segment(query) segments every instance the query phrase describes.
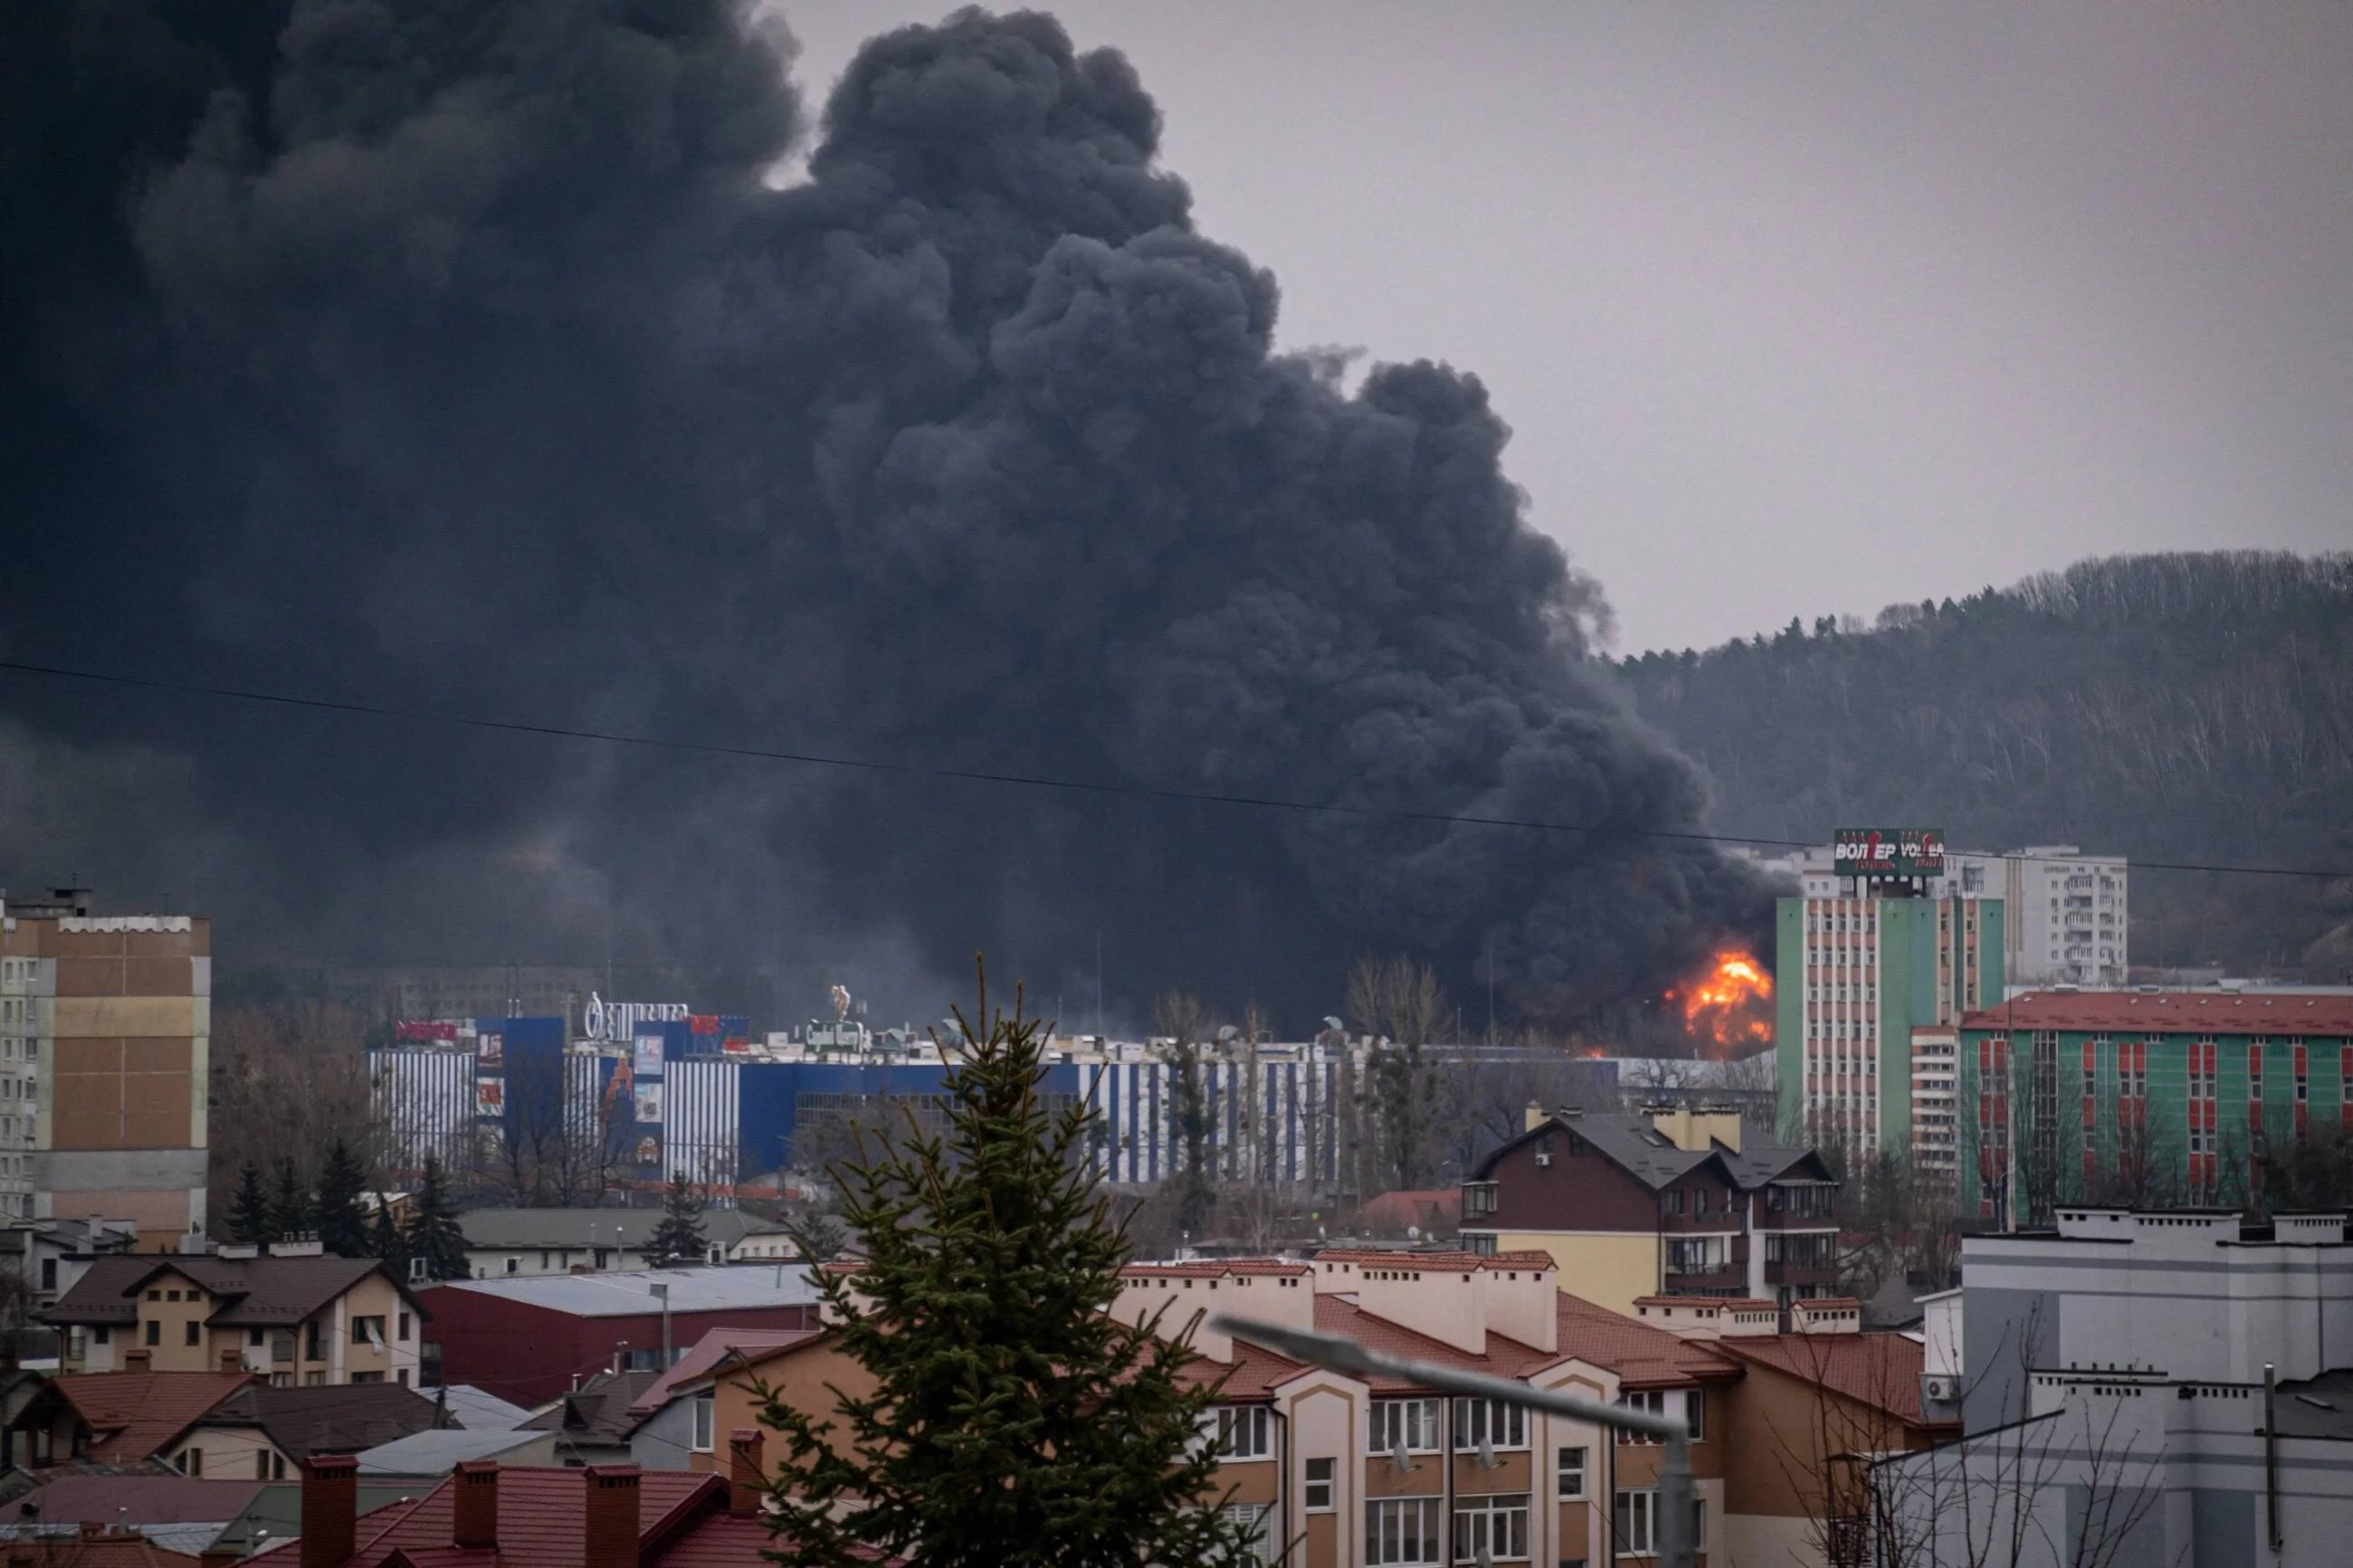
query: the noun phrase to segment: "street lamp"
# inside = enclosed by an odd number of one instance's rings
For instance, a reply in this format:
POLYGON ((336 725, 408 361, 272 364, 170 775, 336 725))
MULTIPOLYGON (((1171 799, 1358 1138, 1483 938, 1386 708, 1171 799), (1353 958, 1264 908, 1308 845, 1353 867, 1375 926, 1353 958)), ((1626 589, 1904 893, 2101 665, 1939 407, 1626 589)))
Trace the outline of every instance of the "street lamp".
POLYGON ((1637 1434, 1663 1443, 1665 1454, 1659 1484, 1661 1516, 1657 1521, 1661 1568, 1694 1568, 1692 1492, 1687 1422, 1533 1387, 1523 1383, 1397 1357, 1371 1350, 1348 1337, 1309 1331, 1219 1313, 1209 1318, 1209 1327, 1222 1333, 1261 1344, 1295 1361, 1358 1375, 1383 1374, 1448 1394, 1487 1399, 1637 1434))

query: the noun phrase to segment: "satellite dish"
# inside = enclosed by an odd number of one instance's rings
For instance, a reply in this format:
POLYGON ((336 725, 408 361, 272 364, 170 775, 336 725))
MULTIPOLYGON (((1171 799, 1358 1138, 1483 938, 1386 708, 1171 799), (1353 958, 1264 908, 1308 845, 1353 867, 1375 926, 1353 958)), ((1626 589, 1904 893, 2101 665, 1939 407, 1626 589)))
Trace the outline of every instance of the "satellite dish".
POLYGON ((1390 1462, 1399 1473, 1411 1473, 1419 1468, 1410 1458, 1404 1438, 1400 1436, 1397 1441, 1390 1455, 1390 1462))
MULTIPOLYGON (((1478 1456, 1480 1465, 1482 1469, 1492 1470, 1500 1468, 1501 1461, 1496 1458, 1490 1436, 1482 1433, 1479 1442, 1478 1456)), ((1483 1550, 1482 1554, 1482 1560, 1485 1555, 1483 1550)))

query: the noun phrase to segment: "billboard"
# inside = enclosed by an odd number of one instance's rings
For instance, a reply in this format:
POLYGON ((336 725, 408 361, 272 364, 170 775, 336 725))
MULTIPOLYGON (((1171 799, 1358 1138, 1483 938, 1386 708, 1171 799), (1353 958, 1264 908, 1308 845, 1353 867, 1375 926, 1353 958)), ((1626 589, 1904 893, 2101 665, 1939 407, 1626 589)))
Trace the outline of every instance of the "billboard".
POLYGON ((460 1038, 460 1023, 456 1020, 401 1020, 395 1025, 395 1039, 400 1043, 433 1043, 454 1044, 460 1038))
POLYGON ((585 1037, 617 1044, 629 1042, 639 1024, 683 1020, 691 1016, 686 1004, 655 1004, 607 1002, 593 991, 583 1009, 582 1033, 585 1037))
POLYGON ((503 1066, 504 1037, 501 1032, 485 1031, 477 1035, 477 1047, 478 1070, 486 1071, 497 1071, 503 1066))
POLYGON ((498 1118, 503 1115, 505 1109, 504 1085, 502 1078, 483 1077, 476 1079, 476 1114, 482 1118, 498 1118))
POLYGON ((662 1077, 664 1068, 664 1039, 658 1027, 652 1030, 641 1028, 633 1040, 633 1060, 635 1076, 639 1079, 662 1077))
POLYGON ((635 1087, 634 1121, 640 1126, 658 1125, 662 1121, 662 1088, 661 1084, 640 1081, 635 1087))
POLYGON ((1838 876, 1873 879, 1897 879, 1941 876, 1945 868, 1945 834, 1942 828, 1840 828, 1834 833, 1833 870, 1838 876))

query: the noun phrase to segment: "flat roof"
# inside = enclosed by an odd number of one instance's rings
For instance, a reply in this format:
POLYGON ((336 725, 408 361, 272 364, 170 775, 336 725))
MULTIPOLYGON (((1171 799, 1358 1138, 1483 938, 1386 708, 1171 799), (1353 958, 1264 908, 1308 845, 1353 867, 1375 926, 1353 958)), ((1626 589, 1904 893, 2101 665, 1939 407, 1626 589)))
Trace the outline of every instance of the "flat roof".
POLYGON ((2000 1005, 1965 1015, 1961 1027, 1980 1031, 2046 1030, 2120 1034, 2223 1034, 2284 1037, 2353 1037, 2353 995, 2256 992, 2235 994, 2211 992, 2042 992, 2022 994, 2000 1005))
POLYGON ((437 1290, 471 1292, 583 1317, 641 1316, 659 1312, 663 1305, 649 1288, 658 1282, 669 1286, 669 1308, 674 1314, 816 1304, 819 1297, 807 1268, 797 1263, 607 1272, 598 1274, 528 1276, 446 1282, 421 1292, 428 1304, 437 1290))

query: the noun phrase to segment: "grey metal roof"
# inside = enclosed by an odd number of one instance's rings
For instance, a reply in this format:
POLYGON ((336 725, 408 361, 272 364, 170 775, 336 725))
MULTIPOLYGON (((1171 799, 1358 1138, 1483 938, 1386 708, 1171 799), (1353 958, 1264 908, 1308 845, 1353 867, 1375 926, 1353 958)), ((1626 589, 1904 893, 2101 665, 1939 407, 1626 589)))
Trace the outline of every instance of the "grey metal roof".
POLYGON ((553 1440, 547 1433, 524 1431, 477 1432, 450 1428, 422 1431, 357 1454, 360 1476, 432 1476, 447 1473, 463 1460, 500 1458, 514 1450, 547 1447, 553 1440))
POLYGON ((2277 1430, 2284 1436, 2353 1440, 2353 1370, 2337 1368, 2310 1379, 2279 1384, 2274 1404, 2277 1430))
MULTIPOLYGON (((659 1209, 542 1208, 493 1208, 470 1211, 459 1219, 469 1248, 555 1249, 579 1250, 604 1247, 640 1250, 649 1245, 663 1216, 659 1209)), ((706 1209, 700 1220, 708 1241, 732 1248, 748 1236, 783 1235, 787 1227, 733 1209, 706 1209)))
POLYGON ((818 1296, 809 1268, 798 1264, 760 1265, 617 1271, 596 1274, 528 1276, 451 1282, 429 1288, 422 1293, 428 1305, 438 1290, 469 1291, 582 1317, 638 1316, 659 1311, 661 1304, 648 1289, 656 1282, 669 1285, 669 1306, 673 1314, 815 1304, 818 1296))
POLYGON ((471 1431, 512 1431, 523 1426, 533 1413, 471 1384, 452 1384, 435 1392, 445 1398, 450 1416, 459 1427, 471 1431))

